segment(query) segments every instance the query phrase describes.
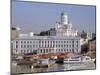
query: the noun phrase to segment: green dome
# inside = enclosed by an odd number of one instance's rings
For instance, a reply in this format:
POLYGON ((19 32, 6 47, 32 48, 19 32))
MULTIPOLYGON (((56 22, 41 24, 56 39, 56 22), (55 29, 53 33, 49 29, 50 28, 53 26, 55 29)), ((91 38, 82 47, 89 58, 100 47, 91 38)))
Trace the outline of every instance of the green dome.
POLYGON ((67 15, 67 12, 62 12, 61 15, 67 15))

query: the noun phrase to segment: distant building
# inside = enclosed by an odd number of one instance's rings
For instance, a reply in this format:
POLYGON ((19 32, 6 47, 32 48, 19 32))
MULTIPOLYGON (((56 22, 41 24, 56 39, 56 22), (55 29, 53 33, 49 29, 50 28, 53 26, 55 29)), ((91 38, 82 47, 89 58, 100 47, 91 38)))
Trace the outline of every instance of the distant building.
POLYGON ((55 28, 51 28, 49 32, 50 32, 50 36, 56 36, 56 29, 55 28))
POLYGON ((96 58, 96 37, 92 38, 94 39, 89 40, 89 49, 90 55, 92 58, 96 58))
POLYGON ((88 44, 88 39, 81 38, 80 41, 80 45, 88 44))
POLYGON ((12 27, 11 30, 11 40, 15 40, 14 39, 18 38, 19 34, 19 29, 15 28, 17 27, 12 27))
POLYGON ((89 40, 93 38, 92 33, 88 32, 90 33, 87 33, 87 39, 89 40))
POLYGON ((90 51, 95 50, 96 50, 96 38, 92 38, 94 39, 89 40, 89 50, 92 50, 90 51))
POLYGON ((30 32, 28 33, 21 33, 20 32, 19 37, 30 37, 28 36, 33 37, 34 36, 34 32, 30 32))

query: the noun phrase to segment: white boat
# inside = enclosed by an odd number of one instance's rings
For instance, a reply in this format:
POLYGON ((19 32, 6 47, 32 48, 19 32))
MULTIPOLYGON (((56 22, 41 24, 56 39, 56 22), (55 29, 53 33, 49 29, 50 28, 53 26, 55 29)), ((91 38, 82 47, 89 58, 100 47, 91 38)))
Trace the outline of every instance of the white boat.
POLYGON ((87 56, 82 56, 82 62, 91 62, 94 61, 90 58, 92 57, 87 56))
POLYGON ((95 60, 96 59, 91 59, 91 57, 87 56, 74 56, 64 59, 64 63, 73 63, 86 62, 94 62, 95 60))
POLYGON ((64 59, 64 63, 76 63, 81 62, 81 57, 77 56, 74 56, 64 59))

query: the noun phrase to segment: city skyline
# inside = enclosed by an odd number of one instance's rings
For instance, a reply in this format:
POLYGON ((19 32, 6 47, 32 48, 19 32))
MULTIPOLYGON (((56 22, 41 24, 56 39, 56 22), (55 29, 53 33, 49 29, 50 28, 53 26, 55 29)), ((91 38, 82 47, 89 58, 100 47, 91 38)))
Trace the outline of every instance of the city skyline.
POLYGON ((12 26, 20 27, 23 33, 24 31, 25 33, 30 31, 37 32, 48 30, 48 29, 53 28, 55 27, 56 21, 59 21, 60 23, 60 16, 61 12, 65 11, 66 12, 67 12, 69 20, 78 31, 81 32, 83 30, 85 30, 87 32, 92 31, 90 32, 95 32, 95 16, 96 18, 95 14, 96 10, 95 12, 95 6, 89 6, 79 5, 63 4, 46 3, 28 2, 23 2, 13 1, 12 4, 12 26))

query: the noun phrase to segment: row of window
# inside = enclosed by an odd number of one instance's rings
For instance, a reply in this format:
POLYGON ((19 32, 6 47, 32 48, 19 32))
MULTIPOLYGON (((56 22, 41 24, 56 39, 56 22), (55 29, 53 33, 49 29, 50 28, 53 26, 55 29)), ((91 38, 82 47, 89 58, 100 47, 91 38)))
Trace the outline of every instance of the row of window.
MULTIPOLYGON (((74 42, 78 43, 78 41, 39 41, 39 43, 72 43, 70 42, 74 43, 74 42)), ((26 43, 38 43, 38 41, 22 41, 20 42, 25 44, 26 43)), ((18 42, 19 41, 16 41, 16 45, 18 42)))
MULTIPOLYGON (((20 42, 25 44, 26 43, 38 43, 38 41, 22 41, 20 42)), ((19 41, 16 41, 16 45, 18 42, 19 41)))
MULTIPOLYGON (((37 52, 39 53, 54 53, 56 50, 56 54, 58 52, 74 52, 74 49, 58 49, 54 50, 48 49, 42 49, 37 52)), ((21 53, 30 53, 34 51, 35 50, 31 50, 27 49, 29 50, 21 50, 21 53)), ((76 50, 77 52, 79 51, 77 50, 76 50)), ((17 49, 16 52, 18 51, 17 49)))
MULTIPOLYGON (((40 44, 39 47, 50 47, 50 48, 55 47, 78 47, 78 45, 42 45, 40 46, 40 44)), ((21 45, 21 48, 37 48, 38 46, 38 45, 21 45)), ((18 48, 18 45, 16 45, 16 48, 18 48)))

